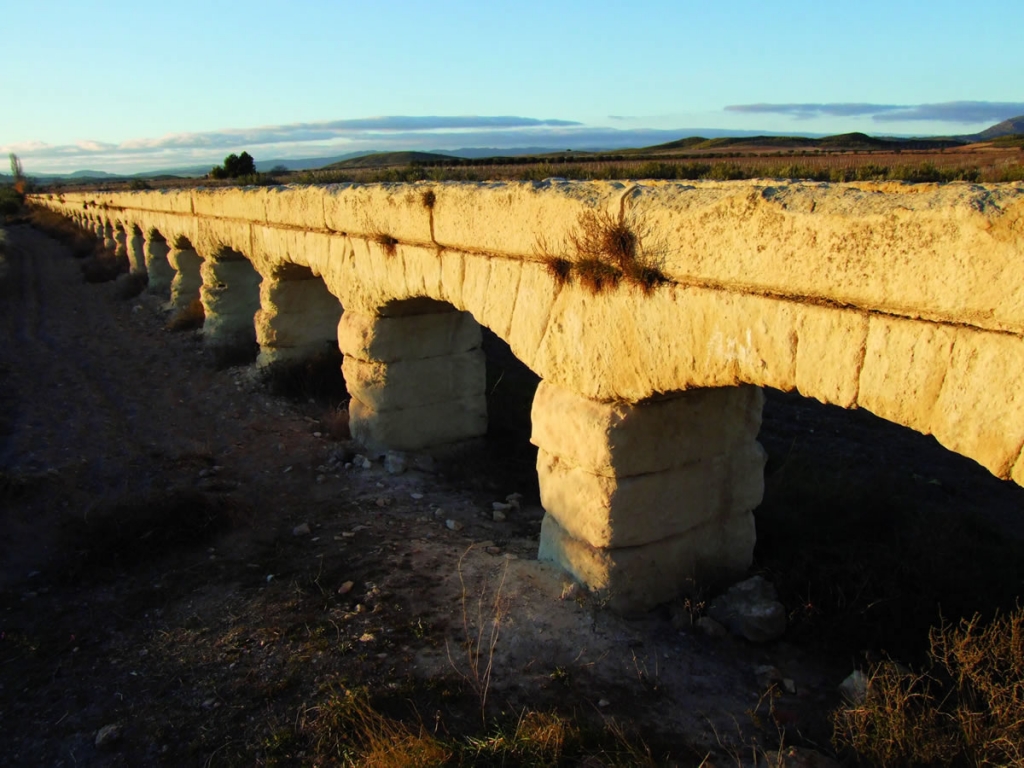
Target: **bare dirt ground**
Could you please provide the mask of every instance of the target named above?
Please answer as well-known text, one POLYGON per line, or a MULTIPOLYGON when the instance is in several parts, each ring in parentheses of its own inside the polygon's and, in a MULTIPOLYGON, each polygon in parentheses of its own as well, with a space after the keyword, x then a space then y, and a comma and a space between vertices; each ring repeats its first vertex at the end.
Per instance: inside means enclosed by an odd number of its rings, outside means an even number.
MULTIPOLYGON (((803 748, 802 764, 832 751, 827 712, 839 703, 835 687, 861 659, 814 628, 815 595, 788 602, 794 622, 793 637, 767 646, 706 637, 691 626, 702 606, 683 602, 630 621, 618 617, 535 558, 540 517, 520 393, 491 405, 496 438, 428 466, 392 476, 381 464, 351 466, 357 446, 327 437, 324 403, 271 397, 251 368, 212 368, 197 335, 165 332, 166 316, 155 296, 118 301, 113 283, 88 285, 64 247, 24 226, 8 233, 14 245, 0 295, 0 761, 13 766, 335 765, 344 754, 326 751, 316 729, 321 704, 340 690, 365 689, 378 709, 452 739, 479 736, 525 711, 560 712, 605 733, 620 727, 628 742, 659 764, 749 765, 782 743, 803 748), (766 695, 764 665, 775 666, 796 688, 766 695), (494 523, 490 504, 523 493, 522 508, 494 523), (487 641, 496 616, 500 632, 491 657, 487 641), (97 747, 97 734, 108 725, 114 732, 97 747)), ((781 394, 769 402, 762 439, 770 453, 766 521, 800 494, 783 481, 801 461, 819 461, 816 476, 853 468, 851 486, 835 492, 861 504, 865 485, 890 502, 914 493, 926 506, 967 506, 1011 532, 1020 530, 1021 492, 904 429, 889 433, 867 414, 843 414, 781 394)), ((784 527, 766 528, 757 567, 781 578, 801 546, 784 527)), ((491 377, 495 394, 511 389, 514 373, 491 377)), ((873 602, 853 619, 864 623, 873 602)))

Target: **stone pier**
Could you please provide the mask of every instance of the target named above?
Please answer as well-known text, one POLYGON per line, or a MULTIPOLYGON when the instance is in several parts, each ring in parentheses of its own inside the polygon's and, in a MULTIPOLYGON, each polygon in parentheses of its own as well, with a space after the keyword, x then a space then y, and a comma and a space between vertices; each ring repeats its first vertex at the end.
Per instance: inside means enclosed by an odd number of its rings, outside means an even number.
POLYGON ((748 386, 696 390, 637 404, 597 402, 542 381, 534 399, 531 441, 538 446, 538 474, 544 511, 539 558, 554 562, 594 589, 606 591, 612 605, 622 610, 643 610, 678 594, 681 586, 705 585, 740 576, 750 564, 756 536, 752 511, 762 501, 765 455, 756 438, 760 426, 763 394, 760 388, 748 386))
POLYGON ((310 269, 292 265, 279 269, 264 278, 259 291, 260 308, 255 317, 256 339, 260 346, 258 364, 264 366, 279 362, 308 359, 315 356, 336 343, 338 325, 343 308, 337 297, 330 293, 322 279, 314 275, 310 269))
POLYGON ((403 301, 376 316, 346 311, 338 326, 338 345, 344 355, 343 371, 350 396, 349 414, 351 434, 377 456, 389 450, 418 451, 481 436, 486 432, 485 364, 480 327, 469 313, 456 311, 451 306, 435 301, 403 301))
POLYGON ((128 250, 128 238, 126 233, 124 227, 120 225, 116 225, 113 230, 113 238, 115 245, 113 249, 113 253, 118 260, 123 260, 127 261, 129 257, 128 250))
POLYGON ((175 270, 171 265, 168 259, 170 249, 165 239, 158 231, 151 229, 146 236, 143 251, 146 271, 148 276, 147 292, 160 296, 167 297, 170 293, 172 283, 175 277, 175 270))
POLYGON ((256 344, 256 336, 254 318, 260 307, 260 275, 243 255, 229 249, 222 249, 211 258, 204 259, 200 268, 202 283, 200 290, 200 297, 205 313, 203 329, 204 343, 214 347, 239 347, 256 344))
POLYGON ((138 226, 133 226, 127 236, 127 255, 130 267, 130 272, 145 274, 147 270, 146 267, 144 251, 144 239, 142 231, 138 226))
POLYGON ((109 222, 106 222, 101 225, 102 231, 102 235, 101 236, 104 248, 112 254, 116 253, 117 246, 117 242, 115 239, 115 230, 113 224, 109 222))
POLYGON ((203 259, 196 253, 189 241, 184 238, 179 238, 170 249, 167 254, 168 264, 176 271, 170 287, 170 306, 175 309, 185 309, 195 300, 200 299, 200 291, 203 281, 200 271, 203 259))

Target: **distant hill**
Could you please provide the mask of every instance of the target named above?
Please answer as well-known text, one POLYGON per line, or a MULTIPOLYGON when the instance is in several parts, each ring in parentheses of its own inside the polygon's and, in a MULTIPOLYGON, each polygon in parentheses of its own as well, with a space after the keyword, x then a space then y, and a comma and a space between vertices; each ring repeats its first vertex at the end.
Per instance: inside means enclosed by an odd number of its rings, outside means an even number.
POLYGON ((114 174, 97 170, 80 170, 63 176, 66 178, 72 179, 89 178, 94 178, 98 179, 105 178, 118 178, 123 176, 119 174, 114 174))
POLYGON ((780 136, 770 135, 714 138, 692 137, 634 150, 627 150, 628 154, 662 154, 676 152, 778 150, 878 151, 904 149, 940 149, 964 144, 962 139, 949 137, 923 138, 875 137, 863 133, 855 132, 824 137, 790 136, 780 136))
POLYGON ((455 156, 428 152, 406 151, 375 153, 345 160, 325 166, 324 170, 352 169, 410 165, 417 162, 426 163, 434 163, 445 160, 460 160, 455 156))
POLYGON ((1024 114, 1001 122, 971 137, 975 141, 986 141, 1005 136, 1020 134, 1024 134, 1024 114))

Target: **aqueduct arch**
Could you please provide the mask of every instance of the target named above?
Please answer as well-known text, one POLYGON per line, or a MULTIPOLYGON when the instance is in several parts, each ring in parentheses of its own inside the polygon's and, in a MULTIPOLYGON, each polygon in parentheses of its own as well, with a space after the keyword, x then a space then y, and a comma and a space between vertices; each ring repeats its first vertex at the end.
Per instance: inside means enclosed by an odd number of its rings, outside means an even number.
MULTIPOLYGON (((927 434, 1020 485, 1024 478, 1024 185, 803 184, 770 182, 698 183, 573 183, 551 180, 532 184, 421 184, 68 194, 65 201, 37 201, 67 213, 97 200, 126 224, 162 234, 173 246, 167 257, 179 288, 202 260, 205 298, 215 282, 232 285, 224 264, 262 277, 258 323, 262 340, 269 343, 285 304, 305 305, 299 284, 319 279, 346 310, 337 329, 353 396, 353 431, 378 448, 434 445, 480 433, 476 319, 509 344, 513 353, 543 379, 534 403, 533 432, 546 517, 540 551, 594 587, 607 588, 623 607, 640 607, 672 596, 688 577, 743 570, 753 548, 752 508, 760 501, 763 458, 755 443, 763 385, 849 408, 860 407, 927 434), (662 281, 644 290, 624 282, 599 292, 559 274, 552 260, 577 260, 569 246, 588 211, 633 227, 653 244, 662 281), (431 382, 429 394, 409 391, 410 376, 431 382)), ((217 301, 204 301, 216 317, 217 301)))

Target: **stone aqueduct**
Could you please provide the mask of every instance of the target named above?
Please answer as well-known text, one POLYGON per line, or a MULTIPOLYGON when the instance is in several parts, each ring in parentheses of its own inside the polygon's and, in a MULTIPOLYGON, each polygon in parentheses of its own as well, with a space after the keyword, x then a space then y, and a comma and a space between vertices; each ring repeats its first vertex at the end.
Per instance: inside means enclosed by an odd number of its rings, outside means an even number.
POLYGON ((945 185, 772 183, 578 183, 550 180, 540 183, 369 185, 208 189, 38 196, 35 200, 95 230, 178 307, 200 297, 207 313, 203 334, 210 345, 255 333, 262 363, 308 355, 335 337, 343 354, 353 434, 373 451, 422 450, 482 435, 487 421, 480 325, 486 325, 542 379, 532 409, 532 441, 539 447, 538 472, 545 515, 539 553, 630 610, 674 597, 692 579, 716 579, 742 572, 750 563, 755 537, 753 510, 762 499, 764 454, 757 442, 764 386, 793 391, 846 408, 861 408, 936 438, 949 449, 973 458, 999 477, 1024 485, 1024 185, 945 185), (640 228, 667 281, 646 292, 623 282, 600 292, 556 279, 547 260, 566 251, 588 210, 640 228))

